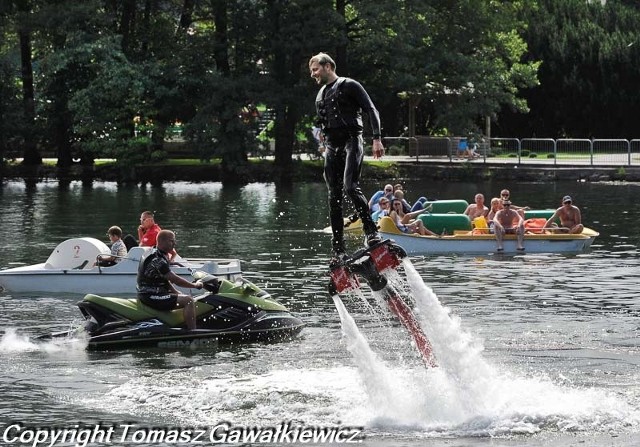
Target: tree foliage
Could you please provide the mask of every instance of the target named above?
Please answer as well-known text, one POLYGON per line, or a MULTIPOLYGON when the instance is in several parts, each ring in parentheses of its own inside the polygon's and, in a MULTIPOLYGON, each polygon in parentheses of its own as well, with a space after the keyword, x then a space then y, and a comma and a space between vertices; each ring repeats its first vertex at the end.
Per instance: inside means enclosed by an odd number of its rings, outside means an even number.
POLYGON ((527 18, 530 25, 525 36, 529 49, 529 57, 543 61, 540 70, 540 86, 522 92, 532 111, 525 117, 514 115, 508 112, 503 113, 501 127, 504 132, 553 137, 633 138, 637 128, 635 114, 640 104, 640 94, 635 87, 640 83, 640 7, 637 2, 608 1, 604 3, 579 0, 568 0, 560 2, 551 0, 539 0, 539 7, 527 18))
POLYGON ((79 158, 89 165, 95 157, 112 157, 129 164, 166 157, 165 144, 168 128, 180 124, 187 149, 201 159, 221 158, 229 179, 240 178, 249 153, 257 152, 258 120, 245 112, 258 104, 274 113, 275 158, 282 178, 287 176, 300 126, 310 122, 314 114, 313 99, 318 87, 309 77, 307 62, 312 55, 323 50, 335 56, 339 74, 356 78, 366 87, 381 113, 385 136, 406 134, 410 109, 418 134, 479 132, 486 116, 498 122, 500 131, 511 129, 518 134, 610 135, 630 130, 639 95, 629 88, 639 78, 637 32, 640 13, 635 2, 602 2, 535 0, 266 0, 83 0, 10 0, 0 6, 0 100, 1 152, 27 152, 27 136, 35 141, 36 151, 56 152, 60 166, 67 166, 79 158), (33 66, 34 117, 30 122, 24 99, 25 74, 19 50, 29 38, 28 62, 33 66))

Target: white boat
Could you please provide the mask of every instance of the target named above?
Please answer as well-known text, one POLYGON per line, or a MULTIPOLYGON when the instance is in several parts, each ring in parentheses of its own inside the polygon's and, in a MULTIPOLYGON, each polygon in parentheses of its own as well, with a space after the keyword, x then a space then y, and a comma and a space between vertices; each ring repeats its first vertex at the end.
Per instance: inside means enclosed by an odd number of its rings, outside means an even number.
MULTIPOLYGON (((110 249, 106 244, 96 238, 85 237, 65 240, 58 245, 44 263, 0 270, 0 287, 11 292, 74 293, 84 294, 89 293, 104 295, 135 294, 137 273, 139 261, 152 248, 146 247, 134 247, 115 265, 108 267, 93 266, 99 255, 110 255, 110 249)), ((191 269, 200 270, 233 281, 242 275, 240 261, 236 259, 184 259, 178 255, 173 261, 172 271, 192 282, 191 269)))
MULTIPOLYGON (((384 217, 379 220, 380 233, 386 238, 392 239, 406 251, 408 255, 453 254, 485 254, 497 252, 496 238, 494 234, 476 234, 472 231, 455 231, 453 235, 429 236, 402 233, 390 217, 384 217)), ((556 253, 573 254, 583 252, 589 248, 599 233, 591 229, 585 227, 581 234, 570 234, 553 232, 545 233, 539 231, 526 233, 524 239, 524 251, 517 251, 516 235, 508 234, 504 236, 504 251, 500 252, 506 254, 541 253, 556 253)))

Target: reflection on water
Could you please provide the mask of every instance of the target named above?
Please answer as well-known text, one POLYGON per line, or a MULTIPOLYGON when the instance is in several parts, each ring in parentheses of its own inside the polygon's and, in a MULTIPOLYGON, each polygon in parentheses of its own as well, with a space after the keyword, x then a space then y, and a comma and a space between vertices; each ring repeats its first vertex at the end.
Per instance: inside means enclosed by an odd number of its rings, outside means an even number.
MULTIPOLYGON (((423 323, 440 348, 441 368, 425 371, 399 325, 385 314, 368 292, 364 296, 372 305, 364 306, 362 300, 345 298, 344 305, 356 324, 343 335, 336 307, 326 292, 329 236, 320 230, 328 224, 324 184, 303 184, 285 187, 268 184, 229 187, 218 184, 175 184, 146 188, 97 183, 88 188, 74 182, 61 191, 55 183, 40 184, 28 191, 21 183, 6 183, 0 189, 3 229, 0 235, 3 252, 0 268, 43 261, 59 241, 79 235, 103 239, 107 227, 117 224, 133 234, 141 210, 156 210, 160 225, 177 231, 179 252, 188 257, 239 257, 246 276, 302 317, 308 325, 299 339, 290 343, 221 347, 216 351, 161 352, 153 350, 98 353, 34 342, 33 337, 56 325, 59 329, 79 321, 78 296, 24 296, 0 292, 0 326, 5 334, 0 342, 1 421, 20 420, 44 425, 134 421, 143 426, 187 424, 210 426, 220 421, 265 426, 291 421, 302 424, 364 426, 367 445, 423 445, 425 438, 444 446, 450 436, 471 445, 568 445, 563 433, 576 433, 578 445, 596 445, 612 433, 622 445, 636 445, 640 409, 638 323, 638 248, 640 211, 633 206, 639 185, 577 183, 504 185, 407 182, 407 197, 470 198, 480 190, 488 199, 508 185, 515 204, 554 209, 562 196, 569 193, 582 210, 584 223, 602 233, 588 253, 573 256, 527 255, 513 257, 429 256, 412 258, 414 270, 411 289, 418 307, 432 303, 423 323), (348 349, 356 330, 364 338, 358 349, 369 349, 377 361, 365 361, 348 349)), ((372 194, 378 185, 367 185, 366 190, 372 194)))

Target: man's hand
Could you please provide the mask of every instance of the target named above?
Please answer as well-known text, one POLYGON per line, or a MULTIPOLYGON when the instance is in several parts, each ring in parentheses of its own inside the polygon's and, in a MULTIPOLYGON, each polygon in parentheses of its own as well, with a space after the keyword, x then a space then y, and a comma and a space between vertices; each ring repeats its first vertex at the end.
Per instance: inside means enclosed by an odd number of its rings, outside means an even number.
POLYGON ((373 140, 373 146, 372 150, 374 159, 379 159, 383 157, 384 155, 384 147, 381 139, 377 139, 373 140))

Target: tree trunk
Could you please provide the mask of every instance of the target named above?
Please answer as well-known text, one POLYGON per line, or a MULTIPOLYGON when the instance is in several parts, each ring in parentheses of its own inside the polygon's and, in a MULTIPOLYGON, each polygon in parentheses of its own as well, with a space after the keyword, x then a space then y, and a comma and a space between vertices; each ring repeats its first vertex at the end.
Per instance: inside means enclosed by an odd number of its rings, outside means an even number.
MULTIPOLYGON (((52 88, 54 112, 52 118, 52 142, 56 151, 57 159, 57 166, 60 168, 66 168, 72 166, 71 141, 71 132, 72 120, 70 112, 68 108, 68 98, 67 85, 65 77, 65 73, 57 73, 52 82, 52 88)), ((66 35, 57 33, 54 37, 54 48, 58 50, 63 48, 66 40, 66 35)))
POLYGON ((132 45, 131 36, 135 21, 135 0, 123 0, 122 5, 122 14, 119 26, 119 32, 122 36, 122 46, 123 52, 130 57, 132 53, 132 45))
POLYGON ((230 75, 230 68, 228 52, 228 46, 229 46, 227 30, 228 26, 227 0, 212 0, 212 5, 214 13, 214 17, 215 29, 214 33, 215 45, 215 59, 218 70, 226 76, 230 75))
POLYGON ((195 5, 195 0, 184 0, 183 3, 180 18, 178 29, 176 31, 176 35, 177 37, 183 34, 187 31, 193 20, 193 13, 195 5))
POLYGON ((347 37, 348 31, 346 28, 346 21, 347 23, 346 14, 346 0, 336 0, 335 4, 336 6, 336 11, 343 19, 343 25, 345 28, 343 31, 345 35, 341 38, 335 40, 343 43, 336 46, 336 52, 333 56, 336 63, 337 69, 336 71, 340 71, 342 73, 346 76, 350 75, 349 74, 347 63, 347 37))
POLYGON ((23 105, 25 122, 24 139, 24 149, 23 164, 33 166, 42 164, 42 158, 37 148, 35 134, 35 105, 32 62, 31 51, 31 43, 30 32, 22 28, 18 30, 21 55, 21 71, 23 87, 23 105))
POLYGON ((293 130, 292 123, 294 127, 296 123, 292 121, 290 112, 286 104, 281 104, 276 109, 276 114, 274 126, 275 140, 275 164, 280 174, 280 180, 286 182, 291 180, 292 166, 293 130))

